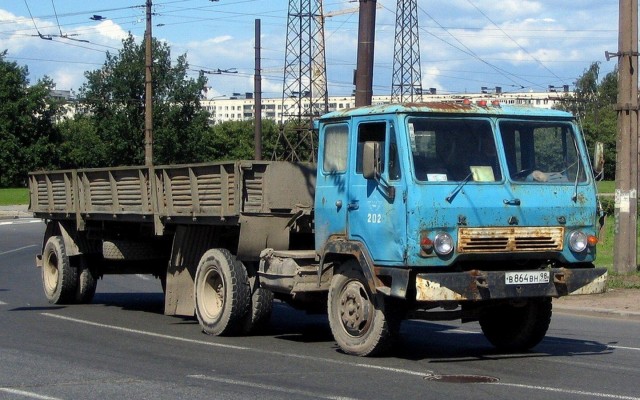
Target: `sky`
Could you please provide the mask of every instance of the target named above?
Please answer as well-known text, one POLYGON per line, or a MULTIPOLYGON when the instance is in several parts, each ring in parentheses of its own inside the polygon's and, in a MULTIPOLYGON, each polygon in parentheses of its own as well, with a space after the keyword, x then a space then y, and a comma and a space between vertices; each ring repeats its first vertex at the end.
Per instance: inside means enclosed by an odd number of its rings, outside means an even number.
MULTIPOLYGON (((501 87, 503 92, 544 92, 551 86, 571 85, 594 62, 600 62, 601 77, 615 68, 616 59, 605 60, 605 51, 616 52, 618 45, 618 0, 507 0, 491 1, 469 0, 417 0, 422 89, 435 88, 438 93, 456 93, 479 92, 481 87, 501 87)), ((153 35, 170 46, 173 60, 185 53, 193 76, 200 71, 231 70, 234 74, 208 74, 207 97, 214 98, 253 91, 255 19, 261 20, 263 98, 282 98, 289 0, 153 0, 153 35)), ((77 91, 85 81, 84 72, 99 69, 105 61, 106 53, 117 54, 123 39, 130 33, 139 41, 143 39, 145 27, 145 1, 103 0, 0 0, 0 51, 7 50, 6 59, 28 67, 30 81, 34 83, 45 76, 52 78, 57 89, 77 91), (90 19, 101 15, 101 20, 90 19)), ((345 12, 356 8, 359 2, 352 0, 323 0, 324 13, 336 15, 325 18, 325 33, 328 88, 330 96, 350 95, 356 61, 358 13, 345 12)), ((376 23, 373 90, 375 96, 391 94, 397 0, 378 0, 376 23)))

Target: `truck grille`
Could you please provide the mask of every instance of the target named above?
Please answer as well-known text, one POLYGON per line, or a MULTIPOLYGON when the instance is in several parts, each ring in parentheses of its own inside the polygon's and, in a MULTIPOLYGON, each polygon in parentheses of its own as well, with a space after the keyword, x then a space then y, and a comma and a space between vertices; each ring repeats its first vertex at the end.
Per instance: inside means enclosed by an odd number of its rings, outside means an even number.
POLYGON ((505 228, 460 228, 458 232, 458 253, 469 253, 480 252, 484 253, 499 252, 532 252, 559 251, 563 250, 564 227, 509 227, 505 228))

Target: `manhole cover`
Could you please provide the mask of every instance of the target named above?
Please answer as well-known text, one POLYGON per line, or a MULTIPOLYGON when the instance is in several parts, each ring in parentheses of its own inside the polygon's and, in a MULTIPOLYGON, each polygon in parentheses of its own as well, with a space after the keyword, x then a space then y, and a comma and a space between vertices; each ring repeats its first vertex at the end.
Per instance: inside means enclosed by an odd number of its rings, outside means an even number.
POLYGON ((489 376, 471 375, 439 375, 435 374, 426 376, 425 379, 431 381, 447 383, 492 383, 497 382, 500 380, 494 377, 489 376))

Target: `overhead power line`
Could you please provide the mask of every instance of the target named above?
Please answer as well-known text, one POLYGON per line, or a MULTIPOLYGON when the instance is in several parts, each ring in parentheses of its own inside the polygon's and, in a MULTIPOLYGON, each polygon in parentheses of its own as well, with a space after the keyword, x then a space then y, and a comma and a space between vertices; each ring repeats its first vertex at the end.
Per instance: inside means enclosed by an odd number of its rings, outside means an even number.
POLYGON ((50 36, 44 36, 39 30, 37 26, 30 9, 26 0, 24 0, 26 6, 32 21, 38 37, 45 40, 52 40, 52 37, 50 36))
POLYGON ((514 43, 541 66, 559 80, 562 81, 562 79, 555 72, 550 69, 536 57, 532 54, 525 48, 521 45, 506 32, 495 22, 475 4, 470 0, 466 1, 471 5, 482 15, 510 40, 514 43))
POLYGON ((446 44, 466 54, 467 54, 496 71, 505 78, 512 82, 514 87, 525 88, 522 82, 523 81, 533 86, 543 87, 536 83, 522 78, 515 74, 510 72, 487 61, 481 57, 450 32, 451 31, 440 24, 440 23, 423 8, 419 6, 420 11, 424 13, 428 17, 441 29, 463 47, 461 48, 449 42, 426 30, 423 31, 446 44))

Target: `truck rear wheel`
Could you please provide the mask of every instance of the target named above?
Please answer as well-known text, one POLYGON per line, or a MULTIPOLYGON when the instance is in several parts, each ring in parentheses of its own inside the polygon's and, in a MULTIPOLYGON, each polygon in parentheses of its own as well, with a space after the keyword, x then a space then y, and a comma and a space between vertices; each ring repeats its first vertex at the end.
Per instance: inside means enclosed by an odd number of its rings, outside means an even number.
POLYGON ((72 267, 65 248, 64 242, 61 236, 51 236, 47 241, 44 248, 42 259, 43 260, 42 273, 43 286, 46 298, 51 304, 57 304, 74 303, 78 282, 77 269, 72 267))
POLYGON ((399 316, 394 314, 389 304, 381 294, 372 295, 359 265, 356 261, 352 260, 343 264, 334 275, 332 279, 328 297, 328 310, 330 327, 334 337, 339 346, 345 353, 360 356, 378 355, 389 349, 398 335, 400 320, 399 316))
POLYGON ((194 291, 196 314, 204 333, 215 335, 229 335, 237 333, 241 330, 245 315, 249 312, 251 294, 246 270, 241 263, 237 261, 231 253, 225 249, 210 249, 203 255, 198 265, 195 277, 194 291))
POLYGON ((245 316, 242 331, 243 334, 250 334, 260 332, 267 325, 272 313, 274 295, 270 290, 260 287, 257 276, 249 277, 251 292, 251 302, 249 310, 245 316))
POLYGON ((95 294, 97 286, 97 277, 90 268, 87 261, 87 257, 84 255, 75 257, 74 265, 77 269, 78 281, 75 301, 80 304, 86 304, 91 303, 95 294))
POLYGON ((526 351, 537 345, 545 336, 551 321, 552 311, 552 303, 550 298, 532 298, 520 304, 503 303, 489 308, 481 315, 479 322, 485 337, 498 349, 504 351, 526 351))

